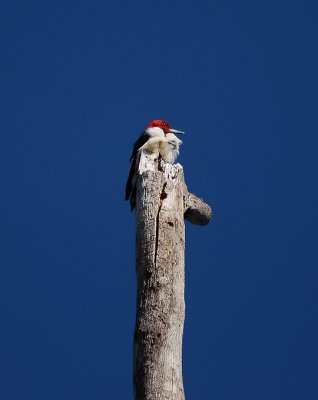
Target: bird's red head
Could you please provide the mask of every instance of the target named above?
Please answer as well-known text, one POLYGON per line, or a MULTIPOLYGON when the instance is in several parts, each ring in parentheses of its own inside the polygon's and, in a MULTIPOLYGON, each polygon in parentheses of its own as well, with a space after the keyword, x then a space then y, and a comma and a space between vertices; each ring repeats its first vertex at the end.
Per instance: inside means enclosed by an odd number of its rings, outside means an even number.
POLYGON ((147 128, 158 127, 162 129, 165 133, 168 133, 170 131, 171 127, 169 123, 163 120, 152 120, 147 126, 147 128))

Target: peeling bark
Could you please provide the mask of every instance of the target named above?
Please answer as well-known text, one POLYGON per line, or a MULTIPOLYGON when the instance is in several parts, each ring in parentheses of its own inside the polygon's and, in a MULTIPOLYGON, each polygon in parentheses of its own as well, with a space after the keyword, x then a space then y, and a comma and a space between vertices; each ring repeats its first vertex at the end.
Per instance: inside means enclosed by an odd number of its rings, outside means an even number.
POLYGON ((205 225, 211 217, 211 210, 209 206, 195 196, 188 193, 187 188, 184 182, 183 170, 180 164, 171 165, 158 158, 158 154, 148 153, 144 151, 141 155, 137 183, 136 220, 137 302, 137 311, 134 341, 134 391, 136 400, 184 400, 184 393, 182 377, 182 338, 185 312, 184 295, 184 258, 185 236, 184 217, 194 224, 205 225))

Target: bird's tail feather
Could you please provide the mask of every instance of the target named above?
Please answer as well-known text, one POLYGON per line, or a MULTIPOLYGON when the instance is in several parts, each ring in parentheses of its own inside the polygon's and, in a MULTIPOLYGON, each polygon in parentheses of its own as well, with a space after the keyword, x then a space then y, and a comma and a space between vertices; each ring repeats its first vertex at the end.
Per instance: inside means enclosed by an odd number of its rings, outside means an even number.
POLYGON ((135 208, 136 200, 136 187, 135 187, 137 175, 137 170, 140 156, 139 151, 136 156, 132 158, 131 162, 129 175, 127 180, 126 187, 125 200, 126 200, 130 199, 131 211, 135 208))

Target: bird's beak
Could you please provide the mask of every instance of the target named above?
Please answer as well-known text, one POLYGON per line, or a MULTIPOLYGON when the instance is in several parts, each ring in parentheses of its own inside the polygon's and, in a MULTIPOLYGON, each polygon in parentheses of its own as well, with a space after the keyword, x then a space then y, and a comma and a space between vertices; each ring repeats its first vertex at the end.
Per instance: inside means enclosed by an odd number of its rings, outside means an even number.
POLYGON ((179 134, 184 134, 185 132, 173 129, 170 128, 168 132, 168 133, 179 134))

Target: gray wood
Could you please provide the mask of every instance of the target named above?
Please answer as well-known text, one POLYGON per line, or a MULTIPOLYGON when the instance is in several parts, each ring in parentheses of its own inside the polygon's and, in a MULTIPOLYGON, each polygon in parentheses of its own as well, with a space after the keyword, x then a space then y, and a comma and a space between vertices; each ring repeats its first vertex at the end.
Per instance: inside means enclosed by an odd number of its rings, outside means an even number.
POLYGON ((185 232, 184 217, 194 224, 203 225, 207 224, 211 217, 211 208, 200 199, 189 193, 184 182, 183 168, 179 164, 173 165, 166 163, 155 154, 143 151, 140 157, 139 170, 137 179, 136 224, 137 300, 137 310, 134 340, 134 391, 136 400, 184 400, 184 393, 182 375, 182 341, 185 312, 184 293, 184 262, 185 232))

